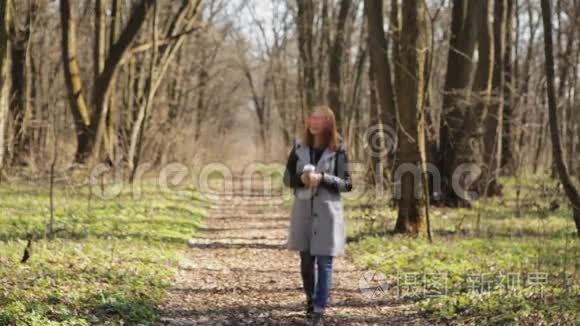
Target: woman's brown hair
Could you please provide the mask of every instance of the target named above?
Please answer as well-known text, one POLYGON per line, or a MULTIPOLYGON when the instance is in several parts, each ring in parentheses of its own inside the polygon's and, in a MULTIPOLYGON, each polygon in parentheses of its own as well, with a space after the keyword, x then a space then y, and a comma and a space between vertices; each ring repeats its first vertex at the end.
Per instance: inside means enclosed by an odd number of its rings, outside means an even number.
MULTIPOLYGON (((322 112, 326 118, 325 130, 323 134, 325 138, 324 143, 333 151, 337 151, 338 147, 341 137, 337 130, 335 114, 330 107, 323 105, 314 107, 312 113, 317 112, 322 112)), ((314 143, 314 137, 309 128, 308 123, 305 124, 303 138, 303 142, 310 147, 313 147, 314 143)))

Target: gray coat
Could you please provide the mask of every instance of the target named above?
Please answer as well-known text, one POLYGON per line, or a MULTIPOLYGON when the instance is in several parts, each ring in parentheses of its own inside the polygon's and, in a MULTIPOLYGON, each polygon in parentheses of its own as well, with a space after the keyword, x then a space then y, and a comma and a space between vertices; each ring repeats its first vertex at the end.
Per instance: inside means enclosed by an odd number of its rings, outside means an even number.
POLYGON ((347 156, 342 142, 336 152, 326 148, 316 166, 316 172, 323 172, 323 177, 319 186, 312 190, 305 188, 300 178, 304 166, 311 163, 310 149, 305 143, 297 142, 290 154, 283 179, 284 185, 294 189, 294 201, 292 207, 288 232, 287 250, 309 251, 311 255, 322 255, 339 256, 344 254, 346 243, 346 233, 344 217, 344 211, 341 193, 350 191, 352 187, 347 156))

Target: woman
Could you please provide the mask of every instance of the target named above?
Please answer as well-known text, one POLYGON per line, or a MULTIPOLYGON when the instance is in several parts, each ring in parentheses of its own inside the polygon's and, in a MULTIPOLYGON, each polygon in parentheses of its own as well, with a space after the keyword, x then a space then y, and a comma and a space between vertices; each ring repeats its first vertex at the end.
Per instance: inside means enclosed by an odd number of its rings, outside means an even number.
POLYGON ((289 155, 283 180, 285 185, 294 189, 294 200, 289 227, 287 249, 300 251, 301 274, 307 303, 306 317, 312 320, 313 325, 320 325, 327 306, 332 277, 332 267, 333 257, 344 254, 346 239, 341 193, 351 191, 352 187, 350 172, 347 166, 348 162, 347 154, 336 128, 335 116, 330 108, 324 106, 316 108, 306 121, 303 139, 295 144, 289 155), (314 171, 310 172, 306 171, 308 165, 314 165, 314 171), (315 279, 316 266, 318 269, 318 280, 315 279))

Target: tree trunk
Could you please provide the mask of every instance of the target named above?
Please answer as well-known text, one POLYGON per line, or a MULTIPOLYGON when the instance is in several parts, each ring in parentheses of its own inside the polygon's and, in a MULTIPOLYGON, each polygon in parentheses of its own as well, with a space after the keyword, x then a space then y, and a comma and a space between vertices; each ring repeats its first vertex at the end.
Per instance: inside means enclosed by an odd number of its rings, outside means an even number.
POLYGON ((105 136, 106 129, 106 124, 109 107, 108 105, 109 101, 108 97, 113 84, 117 70, 130 46, 143 25, 149 12, 157 4, 156 0, 141 0, 135 7, 124 30, 120 34, 118 39, 110 48, 102 72, 99 76, 95 84, 96 89, 95 94, 95 110, 91 120, 93 121, 92 128, 93 142, 94 146, 88 154, 94 159, 98 158, 100 152, 100 148, 105 136))
POLYGON ((401 26, 399 16, 400 15, 399 0, 391 0, 391 9, 389 25, 389 30, 391 35, 392 41, 392 49, 391 53, 392 57, 392 62, 396 65, 398 64, 399 56, 399 39, 401 26))
MULTIPOLYGON (((118 147, 117 149, 118 139, 117 133, 119 122, 119 114, 116 103, 117 99, 116 88, 116 77, 114 77, 111 82, 111 88, 109 97, 108 112, 106 122, 105 146, 107 154, 111 163, 116 162, 118 147)), ((121 27, 122 9, 122 1, 118 0, 113 0, 111 18, 112 16, 112 22, 110 30, 110 37, 109 48, 113 47, 118 38, 121 27)))
POLYGON ((205 119, 207 110, 206 103, 206 90, 209 76, 207 72, 202 65, 198 74, 198 87, 199 91, 197 101, 196 113, 195 136, 195 141, 199 140, 201 136, 203 121, 205 119))
MULTIPOLYGON (((570 116, 566 99, 566 91, 572 81, 570 77, 572 77, 570 71, 574 72, 573 67, 574 62, 570 61, 574 56, 574 45, 576 26, 574 22, 569 23, 570 28, 566 30, 562 21, 562 0, 556 1, 558 25, 557 43, 558 47, 557 54, 561 61, 558 65, 559 71, 557 90, 558 109, 563 118, 560 127, 561 133, 562 147, 566 149, 569 142, 570 127, 571 121, 570 116), (566 43, 564 46, 562 39, 566 33, 566 43)), ((557 167, 552 163, 552 174, 555 178, 557 171, 557 167)), ((563 153, 564 162, 567 157, 571 153, 565 150, 563 153)), ((572 17, 578 17, 576 12, 566 13, 572 17)))
POLYGON ((345 36, 344 38, 345 27, 349 12, 352 4, 352 0, 341 0, 334 42, 333 46, 329 50, 329 87, 327 96, 329 105, 335 114, 337 125, 341 129, 338 131, 344 135, 344 125, 341 102, 342 75, 341 68, 345 45, 345 36))
MULTIPOLYGON (((106 27, 106 22, 107 0, 96 0, 95 3, 94 26, 95 30, 94 47, 93 51, 94 69, 93 73, 94 75, 94 82, 96 86, 96 84, 102 71, 104 67, 106 44, 106 35, 105 31, 106 27)), ((96 94, 96 89, 92 91, 96 94)))
POLYGON ((316 86, 315 75, 315 70, 313 56, 313 35, 314 13, 314 5, 313 0, 296 0, 298 8, 297 22, 299 50, 300 54, 301 70, 301 84, 299 86, 303 95, 302 108, 303 117, 313 108, 315 99, 316 86))
POLYGON ((31 119, 31 98, 32 92, 31 81, 33 77, 31 74, 31 51, 30 53, 31 42, 32 24, 35 19, 37 8, 33 2, 28 8, 26 22, 22 33, 16 28, 11 42, 12 60, 12 82, 11 86, 12 90, 12 98, 15 103, 11 105, 13 114, 14 124, 13 131, 14 135, 12 155, 11 163, 15 166, 26 166, 30 160, 31 148, 31 137, 29 129, 29 122, 31 119))
MULTIPOLYGON (((473 86, 473 104, 474 108, 469 112, 475 116, 469 121, 476 122, 475 125, 470 126, 471 133, 471 143, 474 147, 479 149, 479 153, 473 152, 475 161, 484 167, 483 170, 487 171, 484 153, 484 128, 482 125, 491 100, 493 82, 493 78, 495 55, 494 37, 489 18, 489 14, 479 16, 480 30, 478 40, 478 48, 479 58, 473 86)), ((486 193, 487 189, 487 179, 481 178, 476 186, 476 191, 480 194, 486 193)), ((486 0, 483 12, 489 13, 491 5, 491 0, 486 0)))
MULTIPOLYGON (((548 129, 548 122, 549 118, 548 116, 548 112, 540 112, 540 117, 537 146, 535 151, 534 160, 534 173, 538 172, 541 162, 541 156, 544 151, 544 147, 547 136, 546 130, 548 129)), ((544 98, 538 106, 543 108, 546 104, 546 100, 544 98)), ((538 107, 538 111, 540 110, 538 107)))
POLYGON ((90 113, 85 97, 77 59, 76 44, 76 25, 75 27, 76 16, 75 11, 69 0, 62 0, 60 3, 60 12, 62 31, 62 40, 64 76, 69 96, 70 106, 77 134, 77 148, 75 162, 84 162, 87 158, 93 145, 94 137, 90 135, 90 126, 91 122, 90 113))
POLYGON ((336 0, 323 0, 321 1, 314 1, 314 15, 312 35, 312 42, 313 50, 312 63, 314 67, 314 104, 318 104, 318 101, 322 99, 326 99, 328 95, 328 82, 326 77, 328 76, 328 64, 323 64, 329 62, 326 58, 331 48, 331 16, 329 12, 334 12, 334 6, 330 7, 329 3, 336 0), (320 6, 319 16, 316 10, 320 6), (319 24, 315 24, 318 20, 319 24))
POLYGON ((396 143, 396 114, 397 110, 391 74, 391 68, 388 56, 388 45, 383 27, 384 23, 382 14, 383 8, 381 1, 365 0, 365 13, 367 17, 369 50, 371 66, 375 76, 377 90, 380 106, 380 122, 381 126, 380 135, 383 147, 379 148, 377 153, 373 150, 373 154, 380 154, 381 160, 385 160, 385 166, 388 166, 390 161, 394 158, 393 155, 382 155, 385 154, 393 154, 396 143))
MULTIPOLYGON (((378 103, 377 85, 376 78, 376 69, 372 62, 369 65, 369 89, 370 97, 369 101, 370 123, 369 128, 375 128, 380 122, 380 111, 378 103)), ((372 174, 367 176, 370 185, 375 187, 375 190, 374 194, 381 193, 384 188, 384 182, 382 173, 383 169, 381 157, 377 155, 372 151, 370 158, 370 164, 372 165, 368 172, 372 174)), ((371 133, 367 133, 367 139, 365 140, 370 149, 370 150, 374 150, 374 144, 376 135, 371 133)), ((384 144, 382 137, 379 139, 379 148, 383 148, 384 144)))
MULTIPOLYGON (((157 92, 169 65, 182 45, 187 34, 183 32, 193 29, 202 0, 195 0, 195 4, 193 1, 185 2, 182 6, 180 11, 172 24, 172 28, 168 31, 169 35, 178 35, 173 42, 165 46, 162 51, 158 51, 158 38, 156 21, 154 22, 153 31, 153 57, 151 61, 150 71, 145 94, 146 98, 140 106, 137 117, 131 132, 130 144, 127 159, 131 172, 131 182, 132 182, 139 163, 140 155, 140 149, 142 145, 142 136, 145 128, 145 124, 148 113, 157 92)), ((154 7, 158 6, 155 3, 154 7)))
POLYGON ((402 7, 402 28, 400 36, 400 65, 396 65, 396 83, 400 128, 398 133, 399 145, 396 166, 395 183, 400 184, 400 190, 395 194, 398 201, 398 216, 394 232, 420 235, 425 232, 425 211, 426 205, 425 198, 421 196, 422 192, 420 170, 421 150, 425 150, 419 145, 424 144, 424 126, 420 121, 423 115, 424 73, 426 38, 425 2, 421 0, 404 0, 402 7))
POLYGON ((511 175, 516 167, 514 166, 513 155, 513 138, 512 136, 515 116, 514 115, 514 79, 512 75, 513 66, 512 63, 513 35, 512 31, 513 27, 514 7, 514 0, 507 0, 506 5, 506 13, 504 31, 505 36, 504 61, 504 89, 503 93, 505 98, 504 102, 502 143, 501 166, 505 171, 505 175, 511 175))
POLYGON ((159 53, 158 42, 158 5, 155 3, 153 12, 152 33, 153 52, 151 56, 149 75, 147 82, 148 87, 148 91, 146 95, 145 103, 141 107, 139 111, 138 117, 134 124, 131 135, 131 139, 130 148, 128 156, 129 162, 129 166, 131 171, 130 182, 133 183, 138 168, 143 140, 143 135, 145 127, 145 122, 155 94, 154 85, 158 76, 158 71, 157 62, 159 53))
MULTIPOLYGON (((109 0, 95 0, 94 27, 94 31, 95 35, 94 39, 93 58, 94 63, 93 66, 93 85, 97 85, 100 76, 104 68, 106 53, 106 29, 107 25, 106 14, 108 8, 107 4, 109 0)), ((93 107, 97 107, 96 99, 98 91, 98 87, 93 87, 93 107)), ((102 119, 107 120, 108 113, 102 114, 102 119)), ((100 153, 94 153, 95 155, 100 156, 100 153)), ((104 120, 102 123, 107 123, 104 120)))
POLYGON ((119 38, 112 46, 102 68, 102 72, 96 78, 94 86, 94 97, 93 101, 95 108, 91 113, 86 103, 79 70, 76 51, 76 39, 75 16, 70 0, 62 0, 60 6, 62 29, 62 40, 64 72, 77 134, 78 142, 75 160, 80 163, 85 163, 89 159, 98 157, 100 146, 104 136, 108 106, 107 98, 116 72, 127 50, 143 24, 148 13, 157 0, 143 0, 136 4, 127 24, 119 38))
MULTIPOLYGON (((521 111, 533 108, 529 105, 530 101, 530 95, 532 72, 532 64, 534 57, 536 36, 539 24, 541 22, 541 18, 534 22, 534 15, 533 8, 528 5, 527 12, 527 18, 529 22, 529 26, 530 34, 528 38, 528 42, 524 64, 523 82, 518 84, 518 89, 517 87, 518 94, 523 94, 520 98, 522 103, 518 106, 521 111)), ((530 137, 526 137, 525 129, 519 127, 518 134, 518 162, 521 162, 523 155, 522 150, 524 146, 524 140, 526 140, 530 137)), ((522 118, 519 126, 523 126, 527 123, 525 122, 533 119, 532 113, 528 114, 521 114, 522 118)), ((536 162, 534 161, 532 165, 533 170, 535 174, 536 162)), ((529 145, 534 144, 530 140, 529 145)), ((516 13, 516 18, 520 17, 516 13)), ((520 43, 516 41, 516 45, 520 43)), ((515 55, 517 59, 519 56, 515 55)))
POLYGON ((1 19, 0 28, 0 179, 4 166, 4 160, 6 144, 5 143, 6 135, 7 119, 10 101, 10 88, 11 80, 10 71, 11 59, 10 36, 10 28, 12 16, 11 10, 12 6, 11 0, 0 0, 0 15, 1 19))
MULTIPOLYGON (((442 182, 441 186, 443 202, 449 206, 467 205, 467 199, 464 193, 458 193, 459 189, 454 189, 452 181, 458 167, 465 163, 477 163, 476 156, 480 149, 472 147, 471 140, 477 135, 477 128, 464 128, 468 125, 474 127, 478 125, 474 120, 476 115, 467 111, 474 110, 470 106, 471 100, 470 83, 473 70, 473 56, 478 35, 479 19, 487 1, 474 1, 454 0, 452 16, 451 34, 447 73, 445 82, 440 133, 439 166, 442 182)), ((461 190, 468 190, 469 184, 460 184, 461 190)))
POLYGON ((494 0, 494 21, 493 25, 494 43, 494 58, 493 87, 494 103, 488 106, 484 122, 484 163, 487 168, 485 174, 487 186, 487 195, 497 195, 501 194, 501 187, 498 181, 501 166, 501 162, 503 143, 503 118, 505 99, 504 100, 505 82, 505 44, 507 9, 507 0, 494 0))
MULTIPOLYGON (((364 88, 363 75, 365 71, 368 53, 368 42, 359 42, 359 45, 356 58, 353 65, 353 71, 347 74, 352 75, 351 84, 351 90, 348 97, 345 101, 349 106, 351 108, 358 108, 361 104, 362 97, 361 92, 364 88)), ((345 112, 346 128, 345 130, 348 131, 348 135, 352 135, 355 124, 354 116, 358 110, 352 109, 348 112, 345 112)), ((360 33, 359 39, 364 40, 367 36, 367 31, 366 24, 360 24, 360 33)), ((348 137, 349 140, 353 140, 355 145, 357 143, 354 137, 348 137)))
POLYGON ((566 194, 572 205, 574 219, 577 231, 577 236, 580 237, 580 196, 571 178, 563 158, 558 127, 557 104, 555 82, 555 75, 553 51, 552 28, 550 0, 541 0, 543 22, 544 26, 545 63, 549 117, 550 131, 552 143, 552 150, 554 159, 554 163, 557 169, 558 174, 566 194))
MULTIPOLYGON (((571 157, 570 162, 570 169, 574 172, 570 172, 576 175, 577 180, 580 180, 580 161, 576 158, 580 157, 580 113, 578 107, 578 100, 580 100, 580 96, 578 96, 578 81, 576 78, 574 81, 574 94, 572 98, 572 102, 570 104, 573 111, 574 116, 572 120, 574 121, 574 131, 571 137, 572 148, 570 150, 571 157)), ((580 72, 580 47, 576 50, 579 52, 576 57, 575 70, 575 74, 577 77, 580 72)))

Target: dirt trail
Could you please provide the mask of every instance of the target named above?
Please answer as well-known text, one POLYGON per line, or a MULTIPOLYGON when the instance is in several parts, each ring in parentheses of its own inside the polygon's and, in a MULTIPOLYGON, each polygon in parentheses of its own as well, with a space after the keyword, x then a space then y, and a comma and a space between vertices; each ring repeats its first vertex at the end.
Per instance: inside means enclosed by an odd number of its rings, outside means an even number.
MULTIPOLYGON (((260 185, 254 184, 252 190, 244 193, 238 189, 230 192, 231 198, 225 192, 214 195, 210 209, 204 225, 190 242, 185 258, 180 267, 176 285, 170 292, 161 309, 161 322, 157 325, 304 325, 304 304, 305 298, 301 282, 298 253, 285 248, 289 218, 288 209, 280 203, 280 195, 265 194, 260 185)), ((325 325, 407 325, 418 324, 416 313, 405 311, 406 305, 389 298, 368 298, 361 293, 359 281, 365 271, 363 267, 354 265, 346 255, 335 259, 331 292, 325 325)))

